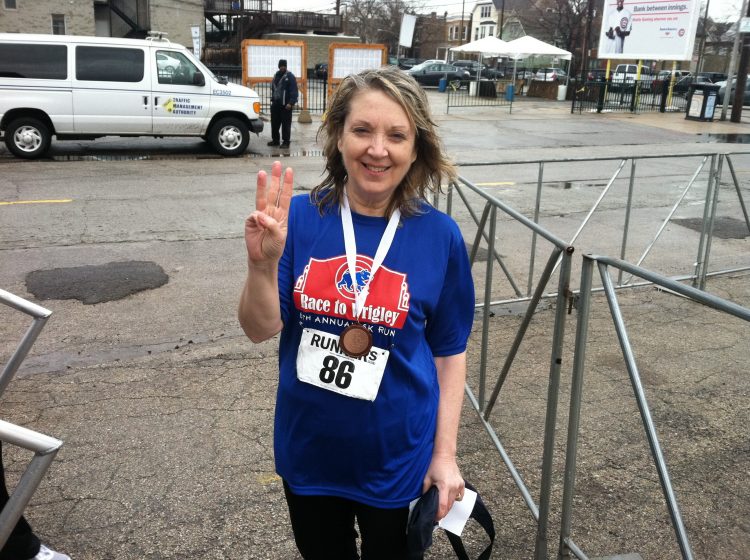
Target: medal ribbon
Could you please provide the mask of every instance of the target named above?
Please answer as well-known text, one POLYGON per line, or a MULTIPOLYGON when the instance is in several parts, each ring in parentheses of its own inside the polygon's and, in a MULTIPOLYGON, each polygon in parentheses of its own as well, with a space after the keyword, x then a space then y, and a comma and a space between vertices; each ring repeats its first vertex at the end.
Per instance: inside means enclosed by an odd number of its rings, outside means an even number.
POLYGON ((356 262, 357 250, 351 211, 346 190, 344 190, 342 209, 342 222, 348 267, 355 296, 354 313, 355 320, 358 321, 369 292, 369 287, 373 282, 376 272, 380 267, 392 244, 400 219, 400 212, 397 208, 391 216, 378 246, 371 268, 369 281, 360 292, 358 288, 356 273, 356 262))

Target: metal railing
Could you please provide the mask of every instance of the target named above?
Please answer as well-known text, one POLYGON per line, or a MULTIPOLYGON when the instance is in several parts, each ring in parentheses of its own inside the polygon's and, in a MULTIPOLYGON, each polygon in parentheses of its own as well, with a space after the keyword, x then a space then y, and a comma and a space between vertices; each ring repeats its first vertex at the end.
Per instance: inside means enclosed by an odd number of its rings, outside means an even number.
MULTIPOLYGON (((298 79, 299 99, 293 111, 298 112, 304 108, 313 113, 322 114, 326 109, 328 94, 328 82, 322 79, 314 78, 298 79)), ((230 83, 244 84, 241 66, 227 65, 213 65, 208 68, 218 76, 225 76, 230 83)), ((261 101, 263 112, 270 113, 271 95, 271 83, 267 80, 255 82, 250 85, 258 94, 261 101)))
MULTIPOLYGON (((579 297, 570 289, 573 264, 574 244, 623 171, 630 168, 627 179, 628 191, 625 200, 625 216, 619 250, 622 256, 626 251, 632 211, 636 198, 637 163, 642 159, 653 160, 655 156, 642 158, 606 158, 591 160, 557 160, 497 163, 492 165, 531 165, 537 167, 537 187, 533 218, 528 218, 475 184, 462 177, 450 185, 445 199, 446 213, 455 216, 463 211, 477 228, 470 252, 472 266, 476 263, 480 244, 486 244, 487 255, 483 281, 484 291, 476 307, 482 310, 478 371, 469 376, 465 389, 467 396, 511 476, 536 524, 535 560, 546 560, 549 546, 549 526, 557 411, 565 330, 565 315, 571 311, 574 299, 579 297), (554 299, 554 323, 549 340, 549 370, 545 414, 539 500, 538 505, 489 420, 543 297, 554 299), (585 162, 600 162, 608 160, 617 165, 614 172, 570 240, 565 240, 540 224, 545 167, 556 163, 585 162), (528 304, 502 364, 496 364, 497 378, 490 388, 490 322, 492 307, 520 302, 528 304), (526 291, 496 246, 496 239, 505 237, 498 233, 499 214, 509 217, 511 223, 532 235, 526 291), (509 299, 493 300, 493 292, 498 286, 494 273, 496 267, 500 268, 513 294, 509 299), (551 244, 547 262, 540 273, 535 272, 535 257, 539 240, 551 244), (454 208, 455 195, 463 202, 462 208, 454 208), (547 287, 554 281, 557 287, 551 292, 547 287)), ((649 253, 688 191, 696 185, 698 177, 705 178, 706 192, 704 200, 703 226, 700 233, 698 256, 693 273, 679 278, 691 280, 702 290, 707 276, 749 270, 750 266, 709 272, 709 258, 723 162, 731 169, 736 193, 750 236, 750 222, 730 154, 701 154, 697 156, 674 155, 682 163, 688 156, 699 160, 677 201, 640 258, 640 264, 649 253)), ((644 273, 640 266, 620 267, 617 288, 624 288, 645 285, 631 281, 636 276, 647 282, 664 278, 656 273, 644 273), (623 273, 631 274, 624 281, 623 273)), ((567 549, 586 558, 571 540, 564 541, 567 549)), ((460 222, 466 232, 466 218, 465 214, 460 222)), ((438 207, 440 200, 437 196, 433 203, 438 207)), ((697 288, 691 288, 690 293, 699 292, 697 288)), ((516 242, 518 236, 516 231, 512 237, 516 242)), ((674 277, 668 284, 677 283, 674 277)))
MULTIPOLYGON (((325 111, 328 95, 328 83, 324 80, 311 78, 304 80, 299 80, 298 85, 299 95, 298 102, 294 109, 297 112, 305 108, 312 113, 321 114, 325 111)), ((271 84, 268 80, 250 85, 260 97, 263 112, 270 113, 271 99, 271 84)))
MULTIPOLYGON (((12 531, 60 448, 63 442, 59 440, 7 422, 0 420, 0 442, 6 442, 32 451, 34 456, 21 477, 9 500, 0 512, 0 549, 4 546, 12 531)), ((0 302, 32 317, 33 321, 10 359, 0 374, 0 397, 4 391, 28 353, 50 315, 51 311, 0 289, 0 302)))
POLYGON ((535 559, 547 558, 553 459, 557 406, 559 393, 565 323, 573 248, 567 243, 496 198, 489 195, 465 179, 459 177, 459 182, 451 185, 448 195, 448 214, 453 210, 451 196, 454 190, 464 201, 478 227, 477 234, 472 250, 471 259, 473 264, 479 243, 484 239, 488 244, 488 255, 485 273, 485 287, 483 300, 482 332, 478 386, 478 398, 467 381, 465 392, 494 444, 537 524, 535 559), (535 503, 530 491, 489 421, 492 411, 539 303, 551 278, 558 260, 562 263, 557 284, 556 308, 553 335, 550 343, 551 349, 549 379, 547 398, 539 505, 535 503), (494 387, 488 401, 486 397, 488 368, 489 324, 491 313, 494 260, 506 271, 502 258, 495 249, 496 228, 498 209, 553 245, 549 257, 494 387), (463 188, 470 190, 485 200, 481 217, 477 217, 467 201, 463 188), (485 233, 488 224, 490 230, 485 233))
POLYGON ((676 497, 643 386, 609 269, 611 267, 635 276, 694 302, 738 318, 750 323, 750 309, 689 286, 680 283, 653 272, 618 259, 608 257, 584 255, 579 296, 577 321, 566 451, 565 476, 563 488, 559 558, 568 558, 568 552, 583 560, 588 558, 571 538, 571 527, 577 455, 588 331, 592 294, 592 281, 594 264, 598 267, 615 329, 650 449, 651 455, 657 470, 660 484, 683 560, 692 560, 693 555, 676 497))
POLYGON ((586 82, 576 86, 571 107, 571 113, 596 112, 631 112, 635 113, 652 112, 685 112, 687 105, 687 91, 674 91, 661 82, 644 80, 623 82, 610 79, 592 82, 586 82))
POLYGON ((512 111, 512 104, 513 96, 508 92, 513 80, 489 80, 483 79, 479 81, 475 80, 460 82, 460 87, 454 87, 451 83, 446 84, 446 114, 449 114, 451 108, 489 106, 498 106, 507 107, 512 111))
MULTIPOLYGON (((696 259, 691 263, 692 271, 683 270, 672 278, 691 281, 696 287, 703 288, 708 276, 746 270, 750 269, 750 264, 745 263, 738 267, 711 269, 711 250, 720 188, 725 178, 723 168, 729 168, 733 191, 745 225, 750 233, 750 218, 732 158, 738 156, 748 156, 750 152, 736 152, 723 154, 711 153, 650 155, 634 157, 562 158, 538 160, 474 163, 470 166, 496 166, 505 168, 500 174, 507 179, 513 178, 508 170, 520 167, 529 175, 531 170, 536 170, 533 222, 538 224, 544 211, 543 195, 545 186, 560 183, 548 179, 550 169, 567 168, 573 164, 581 168, 602 170, 604 164, 609 163, 614 167, 606 183, 584 215, 582 220, 566 243, 572 247, 583 234, 590 231, 593 218, 605 208, 604 200, 618 194, 618 187, 628 189, 625 193, 619 192, 623 216, 623 225, 618 247, 607 247, 606 251, 617 255, 623 260, 634 251, 631 239, 633 232, 632 215, 640 200, 640 183, 652 178, 645 173, 639 176, 639 171, 647 165, 668 161, 687 169, 693 166, 691 173, 684 172, 687 179, 685 184, 679 187, 679 194, 650 238, 639 252, 636 264, 641 265, 651 256, 678 209, 684 205, 688 194, 702 196, 703 211, 702 226, 698 240, 696 259)), ((515 299, 528 299, 532 292, 532 283, 536 273, 536 231, 532 235, 526 290, 521 289, 522 282, 504 268, 508 282, 515 294, 509 299, 491 303, 506 303, 515 299)), ((642 285, 634 283, 632 277, 624 278, 620 276, 617 282, 618 287, 642 285)), ((566 180, 568 186, 575 184, 576 180, 566 180)), ((468 207, 468 200, 458 192, 468 207)), ((606 252, 600 246, 598 252, 606 252)))

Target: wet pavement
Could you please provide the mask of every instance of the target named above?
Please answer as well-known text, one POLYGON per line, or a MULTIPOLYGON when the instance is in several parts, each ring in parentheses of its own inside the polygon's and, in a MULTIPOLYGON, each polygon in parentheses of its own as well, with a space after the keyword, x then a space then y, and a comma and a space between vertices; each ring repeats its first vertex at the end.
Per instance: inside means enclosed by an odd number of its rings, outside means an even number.
MULTIPOLYGON (((50 308, 54 313, 0 402, 1 418, 59 438, 65 443, 26 512, 41 539, 81 560, 133 560, 222 559, 297 560, 279 479, 273 471, 272 432, 277 369, 277 340, 253 346, 240 331, 235 315, 245 265, 241 227, 254 198, 254 174, 278 157, 295 168, 297 192, 306 192, 320 180, 322 157, 316 135, 319 117, 311 125, 295 123, 289 152, 266 147, 267 135, 252 140, 247 157, 221 160, 195 139, 103 139, 91 142, 54 142, 51 158, 36 163, 14 160, 0 147, 0 224, 0 287, 50 308), (119 291, 122 276, 130 293, 119 291)), ((748 325, 660 290, 643 288, 620 292, 621 303, 695 557, 743 560, 750 557, 747 421, 750 399, 748 325)), ((439 92, 428 93, 448 152, 488 192, 532 216, 536 168, 516 174, 503 167, 479 164, 563 158, 574 163, 547 168, 542 224, 569 239, 611 174, 605 164, 576 164, 584 158, 736 151, 744 146, 714 140, 749 134, 750 123, 693 122, 680 115, 571 115, 569 103, 523 100, 508 109, 454 109, 446 116, 439 92)), ((662 560, 680 557, 605 299, 599 295, 592 309, 572 538, 591 556, 662 560)), ((554 304, 547 300, 538 311, 490 420, 535 499, 538 495, 554 304)), ((477 486, 495 519, 498 535, 493 559, 525 560, 533 557, 536 524, 479 418, 467 402, 462 419, 459 455, 465 477, 477 486)), ((693 159, 645 164, 647 177, 632 220, 640 226, 630 241, 646 243, 693 172, 693 159)), ((566 320, 548 556, 556 557, 573 341, 578 314, 573 306, 566 320)), ((714 251, 717 267, 747 264, 750 246, 732 184, 722 184, 714 251)), ((680 243, 697 239, 703 198, 692 192, 667 230, 667 246, 646 263, 654 268, 678 258, 690 270, 697 254, 680 243)), ((491 390, 526 309, 521 303, 494 307, 488 330, 491 390)), ((607 199, 597 230, 576 242, 577 256, 620 234, 623 198, 607 199)), ((501 223, 499 252, 514 271, 529 266, 529 240, 510 219, 501 223)), ((0 358, 4 364, 28 325, 28 319, 0 306, 0 358)), ((750 307, 747 272, 709 279, 710 292, 750 307)), ((477 392, 481 337, 479 313, 469 349, 470 385, 477 392)), ((6 458, 11 485, 19 478, 29 454, 9 447, 6 458)), ((750 156, 737 157, 736 170, 745 199, 750 201, 750 156)), ((438 534, 430 559, 451 559, 445 538, 438 534)), ((472 551, 481 549, 481 533, 470 527, 467 539, 472 551)), ((475 283, 483 284, 486 248, 474 269, 475 283)), ((497 298, 511 291, 497 275, 497 298)), ((459 209, 456 217, 464 227, 470 218, 459 209)))

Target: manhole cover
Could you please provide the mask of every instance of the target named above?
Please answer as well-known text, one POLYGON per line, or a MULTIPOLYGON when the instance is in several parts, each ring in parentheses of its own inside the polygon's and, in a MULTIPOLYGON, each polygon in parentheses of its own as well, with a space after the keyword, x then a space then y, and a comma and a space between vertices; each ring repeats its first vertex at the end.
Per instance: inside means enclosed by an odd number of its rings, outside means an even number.
POLYGON ((125 261, 93 266, 91 265, 75 267, 33 271, 26 276, 27 290, 40 300, 59 299, 76 299, 85 304, 95 304, 120 299, 141 291, 157 288, 168 282, 169 278, 160 265, 150 261, 125 261))

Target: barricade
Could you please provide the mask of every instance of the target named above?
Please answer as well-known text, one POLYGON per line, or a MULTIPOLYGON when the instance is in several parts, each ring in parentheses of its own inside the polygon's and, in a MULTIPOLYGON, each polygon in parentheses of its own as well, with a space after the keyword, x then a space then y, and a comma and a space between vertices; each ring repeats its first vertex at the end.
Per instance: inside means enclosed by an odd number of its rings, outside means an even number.
POLYGON ((592 281, 594 265, 598 268, 614 326, 655 467, 682 558, 686 560, 692 560, 693 554, 670 476, 666 460, 657 433, 654 419, 646 397, 635 355, 621 311, 613 282, 609 272, 609 267, 626 272, 662 288, 667 292, 738 318, 750 324, 750 309, 716 296, 680 283, 653 272, 618 259, 602 256, 584 255, 577 307, 578 312, 571 389, 561 521, 559 558, 569 558, 571 553, 581 560, 586 560, 587 556, 576 544, 571 537, 571 525, 575 488, 576 468, 584 379, 585 361, 590 311, 592 304, 592 281))
MULTIPOLYGON (((748 154, 708 154, 649 156, 633 158, 564 159, 537 161, 484 163, 475 165, 524 166, 537 170, 537 185, 533 218, 527 217, 463 177, 450 185, 445 199, 446 211, 458 220, 468 241, 466 223, 477 225, 470 249, 471 266, 477 262, 481 244, 486 244, 486 268, 482 279, 477 275, 478 308, 482 311, 478 371, 469 371, 466 394, 510 474, 536 524, 535 560, 546 560, 549 546, 549 524, 553 482, 553 459, 565 329, 565 315, 571 312, 577 297, 571 287, 574 245, 605 199, 618 183, 628 185, 622 210, 624 214, 619 246, 613 248, 622 257, 627 253, 632 211, 638 204, 638 169, 656 161, 673 158, 689 178, 661 224, 642 252, 637 266, 620 266, 616 287, 621 288, 642 286, 665 277, 653 271, 643 274, 640 266, 649 255, 686 196, 700 184, 705 185, 705 192, 701 197, 704 208, 696 259, 691 259, 687 250, 680 253, 679 258, 688 261, 691 271, 672 276, 670 281, 687 280, 693 283, 690 294, 704 289, 707 277, 750 270, 750 262, 714 270, 709 266, 714 227, 724 164, 731 170, 734 189, 726 191, 739 202, 733 206, 741 210, 750 239, 750 221, 731 157, 748 154), (549 356, 539 496, 538 505, 491 422, 491 416, 534 317, 544 299, 554 300, 554 318, 550 336, 541 345, 549 356), (586 163, 596 165, 598 170, 605 162, 614 165, 613 173, 571 238, 564 238, 539 224, 543 212, 542 195, 545 173, 550 167, 574 164, 578 170, 586 163), (526 304, 525 311, 502 364, 492 363, 490 344, 490 319, 502 306, 526 304), (508 237, 516 244, 524 231, 531 239, 520 252, 527 251, 529 267, 525 278, 514 273, 513 266, 497 247, 496 238, 506 238, 498 233, 498 224, 514 229, 508 237), (547 242, 550 246, 546 263, 541 272, 534 270, 538 242, 547 242), (496 297, 497 290, 512 290, 512 295, 500 299, 496 297), (492 386, 489 376, 493 366, 499 372, 492 386), (503 273, 502 283, 494 278, 496 265, 503 273), (453 207, 457 195, 463 204, 453 207), (634 282, 638 277, 645 282, 634 282)), ((586 558, 570 539, 569 526, 563 527, 560 552, 586 558)), ((573 495, 565 494, 564 499, 571 500, 573 495)), ((571 513, 566 509, 567 523, 571 513)), ((537 337, 535 348, 541 347, 537 337)))
MULTIPOLYGON (((26 469, 7 503, 0 513, 0 549, 5 544, 17 522, 62 445, 62 441, 4 421, 0 420, 0 441, 18 446, 34 452, 34 456, 26 469)), ((0 397, 18 369, 51 314, 49 310, 0 289, 0 302, 33 317, 32 323, 0 375, 0 397)))
POLYGON ((473 80, 466 82, 448 83, 446 101, 446 114, 450 113, 450 108, 471 107, 485 107, 489 106, 508 107, 512 112, 513 95, 506 95, 508 87, 512 87, 512 80, 473 80))
POLYGON ((629 112, 633 113, 654 112, 685 112, 687 104, 685 92, 674 92, 660 82, 649 81, 624 83, 612 80, 608 81, 602 81, 586 82, 576 86, 571 107, 571 113, 629 112))

